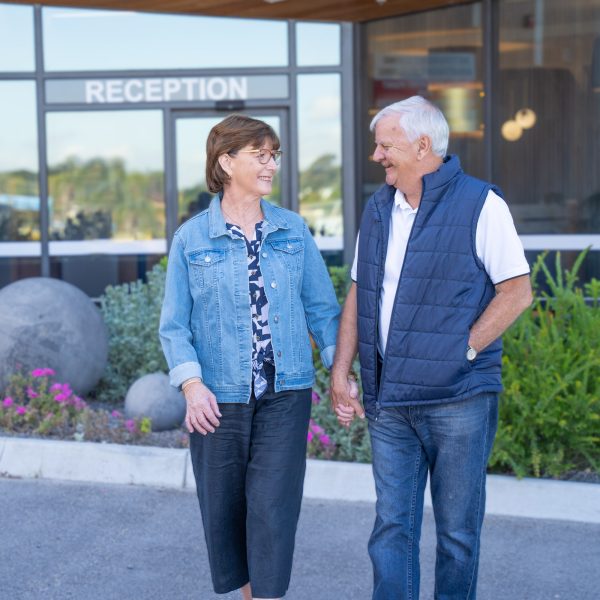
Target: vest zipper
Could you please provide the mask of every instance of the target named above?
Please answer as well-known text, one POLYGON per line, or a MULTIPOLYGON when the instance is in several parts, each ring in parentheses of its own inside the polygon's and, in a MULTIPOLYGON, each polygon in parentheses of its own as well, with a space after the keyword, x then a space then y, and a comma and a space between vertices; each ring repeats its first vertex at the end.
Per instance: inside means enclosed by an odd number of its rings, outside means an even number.
MULTIPOLYGON (((391 330, 392 321, 399 291, 408 253, 409 246, 411 241, 414 229, 418 217, 425 191, 425 182, 422 178, 422 191, 418 207, 411 228, 407 242, 403 263, 399 277, 393 304, 392 307, 392 314, 390 318, 388 333, 388 338, 391 330)), ((384 376, 386 364, 387 364, 386 359, 388 352, 388 342, 386 339, 386 347, 382 361, 380 384, 381 387, 384 382, 384 376)), ((383 269, 385 272, 385 261, 386 257, 383 257, 383 269)), ((379 404, 379 392, 377 395, 377 404, 379 404)), ((379 307, 379 299, 378 297, 376 306, 379 307)), ((375 344, 376 350, 377 353, 377 344, 375 344)), ((377 321, 377 331, 379 326, 377 321)))

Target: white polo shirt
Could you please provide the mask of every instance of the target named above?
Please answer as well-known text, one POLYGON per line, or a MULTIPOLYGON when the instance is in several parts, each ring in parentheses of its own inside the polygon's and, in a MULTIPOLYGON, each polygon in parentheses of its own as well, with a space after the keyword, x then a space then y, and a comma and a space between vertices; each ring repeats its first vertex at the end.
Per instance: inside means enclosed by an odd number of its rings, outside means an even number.
MULTIPOLYGON (((483 205, 477 224, 476 237, 476 252, 492 282, 495 284, 531 272, 526 260, 523 247, 517 233, 508 207, 504 200, 490 190, 483 205)), ((383 283, 379 299, 379 326, 378 347, 380 354, 384 356, 394 301, 410 234, 417 210, 412 208, 407 202, 403 193, 396 189, 390 225, 383 283)), ((352 280, 356 281, 359 234, 357 238, 355 255, 351 272, 352 280)))

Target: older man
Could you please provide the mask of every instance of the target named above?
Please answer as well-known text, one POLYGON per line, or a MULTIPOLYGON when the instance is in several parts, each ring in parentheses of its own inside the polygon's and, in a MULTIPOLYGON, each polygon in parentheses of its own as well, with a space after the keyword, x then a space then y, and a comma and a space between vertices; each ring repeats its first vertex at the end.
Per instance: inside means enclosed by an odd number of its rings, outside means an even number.
POLYGON ((419 599, 419 544, 426 479, 429 472, 437 536, 435 596, 439 600, 476 598, 480 532, 484 514, 486 467, 496 432, 501 381, 501 335, 532 301, 528 265, 507 206, 497 187, 464 174, 456 156, 446 156, 449 130, 442 112, 426 100, 416 96, 382 109, 370 123, 376 139, 373 160, 385 167, 385 182, 369 200, 362 218, 352 274, 353 282, 344 307, 332 377, 332 399, 339 421, 347 425, 355 415, 368 417, 377 495, 376 520, 368 547, 374 570, 373 600, 419 599), (357 399, 349 375, 357 347, 360 355, 364 410, 357 399))

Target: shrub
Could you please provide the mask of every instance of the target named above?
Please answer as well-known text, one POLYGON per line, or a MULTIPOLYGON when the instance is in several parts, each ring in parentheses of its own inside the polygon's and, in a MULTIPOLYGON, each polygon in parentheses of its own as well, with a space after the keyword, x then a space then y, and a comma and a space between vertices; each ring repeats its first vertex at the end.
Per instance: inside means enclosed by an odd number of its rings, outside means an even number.
POLYGON ((158 337, 159 318, 164 292, 166 267, 163 261, 147 273, 147 284, 141 281, 117 286, 109 286, 101 299, 101 310, 109 332, 109 352, 107 369, 95 392, 98 399, 110 402, 122 402, 131 384, 142 375, 159 371, 166 372, 167 368, 158 337))
POLYGON ((504 336, 503 375, 505 390, 501 398, 499 428, 490 463, 492 470, 511 471, 520 476, 559 476, 571 470, 600 469, 600 313, 598 309, 600 294, 600 282, 594 279, 582 288, 577 286, 577 273, 585 257, 583 251, 571 269, 563 272, 560 266, 560 252, 556 256, 556 276, 552 275, 545 263, 546 255, 540 255, 532 271, 534 287, 542 273, 550 292, 538 294, 532 306, 504 336))
POLYGON ((9 433, 28 433, 38 435, 92 441, 107 441, 129 443, 139 440, 151 432, 151 423, 149 419, 126 419, 120 412, 93 411, 83 399, 75 394, 68 383, 51 382, 55 371, 47 368, 40 368, 26 374, 16 373, 9 380, 5 396, 0 405, 0 428, 9 433))
POLYGON ((26 374, 18 373, 14 374, 10 377, 0 409, 0 426, 9 431, 20 433, 29 432, 41 435, 60 434, 73 428, 79 415, 86 407, 86 403, 78 396, 74 394, 68 383, 52 383, 51 378, 55 374, 53 370, 48 368, 39 368, 26 374))
POLYGON ((350 271, 348 266, 329 266, 328 271, 338 300, 340 304, 343 304, 350 287, 351 282, 350 275, 350 271))
MULTIPOLYGON (((562 271, 559 252, 556 256, 556 276, 552 275, 545 262, 546 255, 540 255, 532 271, 536 299, 533 304, 504 335, 503 377, 505 390, 501 397, 498 433, 490 461, 490 472, 515 473, 519 476, 562 476, 573 470, 600 472, 600 294, 600 281, 593 279, 582 287, 577 285, 577 273, 588 252, 582 252, 571 270, 562 271), (540 292, 538 282, 543 277, 550 293, 540 292)), ((309 444, 309 455, 317 457, 366 462, 372 459, 366 423, 355 419, 349 430, 340 427, 329 406, 329 377, 315 353, 317 376, 315 387, 319 399, 312 407, 312 420, 322 427, 331 444, 326 447, 315 443, 309 444)))
POLYGON ((329 393, 329 373, 319 364, 316 383, 314 388, 311 424, 309 428, 309 439, 308 456, 312 458, 318 458, 354 462, 371 462, 371 449, 366 420, 354 419, 349 428, 340 426, 335 415, 331 409, 329 393), (323 443, 322 436, 326 436, 327 443, 323 443), (319 428, 315 434, 315 425, 319 428))

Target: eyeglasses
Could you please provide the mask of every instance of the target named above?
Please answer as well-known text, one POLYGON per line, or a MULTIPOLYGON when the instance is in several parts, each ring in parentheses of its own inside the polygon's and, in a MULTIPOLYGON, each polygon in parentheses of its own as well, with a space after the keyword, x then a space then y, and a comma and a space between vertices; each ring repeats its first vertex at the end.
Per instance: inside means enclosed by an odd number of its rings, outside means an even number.
POLYGON ((278 150, 272 150, 265 148, 260 149, 250 150, 239 150, 240 153, 252 153, 256 154, 258 159, 259 163, 266 166, 272 157, 276 165, 279 165, 281 160, 282 151, 278 150))

